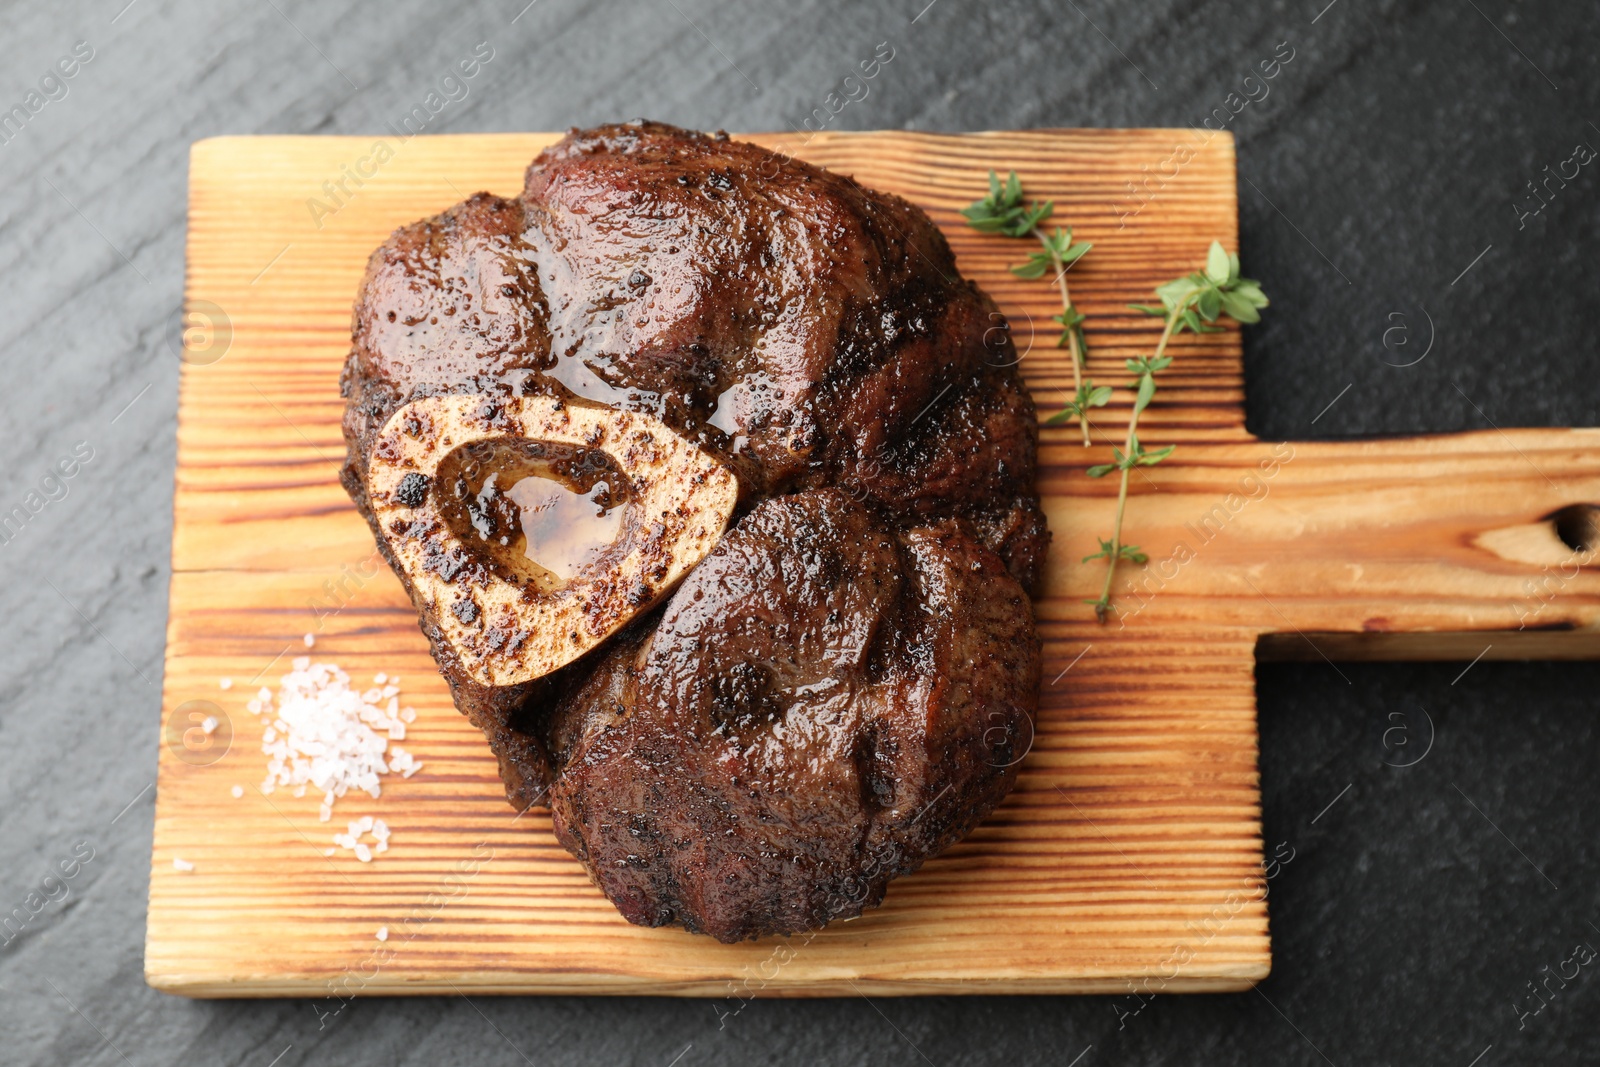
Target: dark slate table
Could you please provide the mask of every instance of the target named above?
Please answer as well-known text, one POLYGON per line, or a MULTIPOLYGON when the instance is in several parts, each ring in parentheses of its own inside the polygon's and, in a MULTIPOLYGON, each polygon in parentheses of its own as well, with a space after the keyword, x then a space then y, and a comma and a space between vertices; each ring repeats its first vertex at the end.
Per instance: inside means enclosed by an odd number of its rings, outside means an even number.
POLYGON ((799 124, 879 42, 891 42, 897 58, 831 126, 965 130, 1009 127, 1194 125, 1226 100, 1285 41, 1295 57, 1237 117, 1244 261, 1275 298, 1267 323, 1246 335, 1253 428, 1267 437, 1335 436, 1524 425, 1600 425, 1600 378, 1585 316, 1594 315, 1600 166, 1533 200, 1530 187, 1585 142, 1600 147, 1600 8, 1588 0, 1540 4, 1487 0, 978 3, 918 0, 871 7, 835 0, 738 5, 682 0, 633 5, 562 0, 367 4, 294 0, 215 4, 111 0, 0 8, 0 106, 20 103, 79 44, 72 78, 46 81, 37 112, 0 144, 0 416, 5 452, 0 512, 19 504, 76 447, 93 455, 0 554, 0 905, 19 907, 64 860, 75 872, 0 950, 0 1064, 745 1064, 1476 1064, 1600 1062, 1600 965, 1534 1002, 1528 991, 1584 942, 1600 948, 1596 665, 1451 664, 1342 667, 1348 683, 1322 662, 1260 669, 1266 841, 1295 855, 1271 885, 1276 971, 1257 991, 1225 996, 1157 996, 1134 1016, 1110 998, 934 998, 755 1003, 723 1030, 706 1001, 452 998, 360 1002, 323 1030, 309 1001, 193 1003, 145 987, 141 959, 168 568, 177 362, 170 340, 182 289, 187 145, 211 134, 371 132, 409 110, 477 42, 491 42, 496 58, 434 125, 440 131, 555 129, 642 114, 698 128, 775 129, 799 124), (1435 723, 1435 745, 1420 764, 1396 768, 1393 712, 1435 723))

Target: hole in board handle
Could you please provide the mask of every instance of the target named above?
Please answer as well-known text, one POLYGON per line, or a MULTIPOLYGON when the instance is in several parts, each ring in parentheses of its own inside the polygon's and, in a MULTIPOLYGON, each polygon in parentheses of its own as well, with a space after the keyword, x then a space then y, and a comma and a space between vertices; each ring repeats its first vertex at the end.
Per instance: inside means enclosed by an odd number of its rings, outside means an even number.
POLYGON ((1546 517, 1552 524, 1555 533, 1566 546, 1575 552, 1586 553, 1600 547, 1600 507, 1589 504, 1574 504, 1561 508, 1546 517))

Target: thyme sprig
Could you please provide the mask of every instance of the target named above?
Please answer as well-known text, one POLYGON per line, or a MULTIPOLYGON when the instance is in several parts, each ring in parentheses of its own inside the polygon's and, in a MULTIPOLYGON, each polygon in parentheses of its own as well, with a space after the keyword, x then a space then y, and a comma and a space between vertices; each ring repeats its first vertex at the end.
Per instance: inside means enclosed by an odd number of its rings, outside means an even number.
POLYGON ((1130 385, 1136 392, 1123 448, 1113 450, 1113 462, 1089 467, 1088 476, 1098 478, 1117 470, 1121 474, 1113 534, 1109 540, 1100 539, 1101 551, 1084 557, 1083 562, 1104 558, 1108 564, 1100 599, 1084 601, 1093 605, 1098 619, 1104 623, 1110 611, 1112 585, 1118 562, 1146 563, 1148 556, 1136 545, 1123 544, 1122 535, 1131 472, 1135 467, 1156 465, 1173 453, 1175 445, 1150 451, 1138 440, 1137 429, 1140 414, 1148 407, 1156 392, 1156 375, 1170 366, 1173 358, 1165 355, 1170 338, 1186 330, 1196 333, 1219 332, 1216 322, 1223 313, 1244 324, 1260 322, 1259 310, 1270 303, 1257 281, 1241 277, 1238 256, 1225 251, 1219 242, 1212 241, 1204 269, 1167 282, 1155 289, 1162 306, 1129 305, 1135 309, 1164 319, 1164 326, 1152 356, 1126 360, 1126 367, 1138 377, 1130 385))
POLYGON ((1043 250, 1030 254, 1026 261, 1009 269, 1021 279, 1039 279, 1051 270, 1061 298, 1062 312, 1051 318, 1063 327, 1057 346, 1069 349, 1074 373, 1074 396, 1060 411, 1045 421, 1051 426, 1077 419, 1085 446, 1090 445, 1088 409, 1105 405, 1113 393, 1110 387, 1095 385, 1084 377, 1088 350, 1082 327, 1086 317, 1073 306, 1065 274, 1068 268, 1093 247, 1087 242, 1074 243, 1071 228, 1056 227, 1053 234, 1040 227, 1053 214, 1053 201, 1037 201, 1024 205, 1021 181, 1013 170, 1003 183, 993 170, 989 171, 990 193, 961 211, 971 225, 980 232, 1001 234, 1015 238, 1036 238, 1043 250))

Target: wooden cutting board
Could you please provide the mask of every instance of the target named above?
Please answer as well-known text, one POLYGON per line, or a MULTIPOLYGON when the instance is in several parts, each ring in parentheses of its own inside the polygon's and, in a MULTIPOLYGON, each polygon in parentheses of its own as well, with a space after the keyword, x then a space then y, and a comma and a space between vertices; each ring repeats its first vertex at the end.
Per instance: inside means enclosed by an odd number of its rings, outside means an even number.
MULTIPOLYGON (((1558 535, 1552 512, 1600 500, 1600 431, 1512 430, 1351 443, 1259 442, 1246 432, 1239 332, 1184 338, 1141 427, 1146 442, 1180 446, 1170 461, 1135 478, 1127 530, 1153 557, 1118 583, 1122 619, 1098 626, 1083 599, 1097 594, 1102 565, 1078 563, 1109 530, 1115 484, 1082 473, 1107 458, 1129 408, 1125 388, 1100 416, 1102 439, 1086 451, 1069 428, 1044 430, 1041 484, 1055 537, 1047 596, 1038 602, 1046 677, 1032 745, 1013 796, 964 842, 891 888, 884 907, 817 935, 726 946, 681 932, 628 926, 553 838, 547 814, 510 811, 483 739, 453 709, 397 580, 378 562, 368 530, 340 488, 339 373, 349 339, 350 306, 368 254, 395 228, 483 190, 515 195, 528 162, 552 134, 411 138, 221 138, 193 147, 171 594, 146 958, 147 979, 160 990, 203 996, 505 992, 658 993, 712 997, 719 1016, 757 995, 1215 991, 1247 988, 1270 970, 1253 675, 1257 654, 1304 658, 1592 657, 1600 653, 1600 575, 1558 535), (418 717, 405 744, 425 765, 413 778, 390 777, 379 800, 350 795, 321 824, 316 796, 262 795, 261 726, 244 703, 285 671, 310 632, 316 659, 338 663, 359 680, 395 674, 418 717), (392 848, 369 864, 323 853, 345 822, 369 813, 393 827, 392 848), (193 732, 204 713, 220 720, 212 735, 193 732)), ((964 270, 1005 308, 1041 412, 1054 411, 1070 388, 1070 366, 1055 345, 1053 289, 1006 273, 1024 245, 965 228, 956 211, 984 191, 988 168, 1014 169, 1096 248, 1072 271, 1073 296, 1088 316, 1094 379, 1124 386, 1123 359, 1153 347, 1159 323, 1126 310, 1160 281, 1198 267, 1212 238, 1237 248, 1235 168, 1232 139, 1182 129, 937 135, 884 133, 755 138, 921 204, 946 231, 964 270)), ((1329 338, 1328 350, 1349 359, 1367 339, 1329 338)))

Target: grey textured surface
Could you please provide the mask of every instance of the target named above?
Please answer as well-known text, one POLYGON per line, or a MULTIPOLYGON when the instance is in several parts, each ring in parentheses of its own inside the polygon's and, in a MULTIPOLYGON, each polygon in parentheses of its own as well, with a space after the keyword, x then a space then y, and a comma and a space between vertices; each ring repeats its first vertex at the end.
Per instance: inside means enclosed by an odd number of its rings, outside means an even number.
POLYGON ((1261 434, 1295 437, 1600 422, 1600 379, 1584 318, 1593 313, 1600 182, 1592 165, 1519 226, 1518 198, 1581 141, 1600 146, 1600 9, 1590 0, 1510 4, 1508 0, 1072 3, 723 4, 686 0, 636 5, 514 0, 491 3, 109 3, 0 8, 0 105, 18 102, 77 40, 95 55, 0 151, 0 426, 5 427, 0 511, 10 510, 82 441, 94 456, 0 554, 0 904, 21 906, 60 862, 94 853, 0 952, 0 1064, 93 1064, 794 1063, 1482 1064, 1600 1061, 1600 980, 1591 964, 1532 1015, 1527 988, 1584 941, 1600 947, 1596 666, 1475 665, 1359 667, 1276 666, 1260 671, 1266 837, 1294 852, 1271 886, 1276 972, 1258 991, 1233 996, 1130 998, 993 998, 755 1003, 721 1030, 712 1006, 699 1001, 453 998, 361 1002, 322 1028, 309 1002, 202 1003, 163 997, 143 985, 141 961, 169 545, 176 369, 169 333, 182 288, 187 144, 218 133, 364 133, 400 115, 480 40, 497 51, 468 98, 438 116, 436 131, 553 129, 640 114, 702 128, 765 129, 797 125, 878 41, 891 41, 897 58, 832 126, 960 130, 1034 125, 1195 125, 1283 40, 1296 50, 1266 97, 1238 116, 1244 262, 1276 299, 1266 324, 1247 335, 1252 424, 1261 434), (1397 769, 1393 712, 1422 740, 1427 710, 1436 740, 1422 763, 1397 769))

